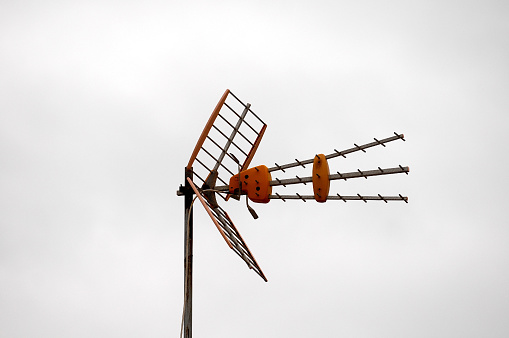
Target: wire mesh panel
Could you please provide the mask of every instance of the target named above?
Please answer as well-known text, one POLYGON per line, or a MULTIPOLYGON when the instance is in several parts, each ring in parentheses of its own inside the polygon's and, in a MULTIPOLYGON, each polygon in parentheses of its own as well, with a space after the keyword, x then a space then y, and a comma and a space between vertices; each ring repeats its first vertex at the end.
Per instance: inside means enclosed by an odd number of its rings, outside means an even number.
POLYGON ((227 186, 231 177, 243 170, 247 169, 260 143, 267 125, 251 110, 249 103, 244 103, 228 90, 226 90, 211 115, 195 147, 186 169, 193 171, 193 181, 189 180, 190 184, 216 226, 230 248, 252 269, 265 281, 267 280, 228 214, 218 205, 216 199, 217 195, 224 197, 220 194, 216 194, 213 190, 216 185, 227 186))
POLYGON ((261 269, 258 265, 255 259, 235 226, 227 213, 220 206, 213 208, 209 203, 209 206, 212 210, 216 219, 219 223, 223 230, 231 245, 232 250, 240 257, 242 258, 249 268, 254 270, 264 281, 268 281, 267 280, 261 269))
POLYGON ((189 178, 188 181, 197 196, 216 226, 228 245, 238 256, 242 258, 249 268, 255 271, 263 280, 267 282, 267 280, 261 269, 229 216, 222 208, 215 203, 211 202, 209 195, 199 190, 189 178))
POLYGON ((188 164, 188 168, 192 168, 197 183, 204 184, 211 172, 217 171, 217 185, 228 185, 230 177, 247 168, 251 161, 267 126, 251 109, 249 104, 245 104, 232 93, 228 89, 219 102, 205 127, 188 164))

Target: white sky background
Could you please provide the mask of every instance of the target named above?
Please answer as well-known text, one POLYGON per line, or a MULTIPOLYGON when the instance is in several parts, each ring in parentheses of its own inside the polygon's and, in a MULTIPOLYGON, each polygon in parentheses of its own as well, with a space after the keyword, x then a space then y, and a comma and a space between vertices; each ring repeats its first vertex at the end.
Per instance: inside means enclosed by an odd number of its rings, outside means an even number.
MULTIPOLYGON (((252 205, 261 217, 254 222, 242 202, 223 202, 270 282, 265 283, 226 246, 200 205, 195 210, 195 251, 193 329, 195 337, 508 337, 509 265, 506 179, 509 69, 509 3, 502 1, 378 1, 198 2, 147 1, 47 2, 16 1, 0 5, 0 335, 7 337, 175 337, 179 335, 183 296, 183 199, 175 196, 192 150, 205 123, 226 87, 246 102, 269 126, 252 165, 284 163, 365 143, 391 136, 394 131, 405 134, 407 142, 399 141, 329 162, 332 172, 409 165, 411 174, 332 183, 332 193, 408 195, 411 203, 351 202, 332 201, 325 204, 273 201, 266 205, 252 205)), ((310 193, 309 184, 299 191, 310 193)))

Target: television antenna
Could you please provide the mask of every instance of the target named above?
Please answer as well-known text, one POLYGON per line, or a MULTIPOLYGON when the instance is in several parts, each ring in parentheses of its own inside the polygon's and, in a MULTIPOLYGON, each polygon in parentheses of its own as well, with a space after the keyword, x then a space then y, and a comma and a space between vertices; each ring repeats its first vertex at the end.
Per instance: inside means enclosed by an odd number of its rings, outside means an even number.
POLYGON ((255 220, 258 216, 247 200, 257 203, 267 203, 272 200, 299 200, 303 201, 312 200, 322 203, 329 200, 354 201, 400 201, 408 203, 408 198, 404 196, 360 195, 329 195, 330 182, 334 180, 345 180, 392 174, 409 173, 409 167, 378 168, 374 170, 358 170, 354 172, 330 172, 328 160, 337 157, 345 157, 349 154, 377 146, 386 147, 387 143, 397 140, 405 140, 404 135, 395 132, 392 136, 361 145, 354 144, 354 147, 340 151, 336 150, 328 155, 316 154, 311 158, 280 165, 276 163, 272 168, 262 165, 248 168, 260 143, 267 126, 251 109, 251 105, 243 102, 230 91, 226 90, 213 111, 193 151, 185 170, 185 181, 176 194, 184 197, 184 264, 185 268, 184 285, 184 301, 181 332, 185 338, 192 338, 192 282, 193 248, 193 203, 197 198, 203 206, 226 243, 246 264, 266 282, 266 277, 228 214, 217 202, 218 196, 226 202, 231 198, 238 200, 245 195, 247 208, 255 220), (313 195, 302 195, 298 193, 287 195, 272 192, 272 187, 308 183, 313 185, 313 195), (305 167, 312 164, 311 176, 280 179, 273 179, 271 173, 298 167, 305 167))

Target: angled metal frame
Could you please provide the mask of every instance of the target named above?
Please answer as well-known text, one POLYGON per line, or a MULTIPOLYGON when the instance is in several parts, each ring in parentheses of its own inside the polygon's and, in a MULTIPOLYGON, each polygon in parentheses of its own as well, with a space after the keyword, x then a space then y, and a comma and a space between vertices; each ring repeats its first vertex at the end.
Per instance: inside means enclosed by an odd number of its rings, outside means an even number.
POLYGON ((217 194, 226 199, 222 195, 214 193, 216 181, 226 185, 233 173, 245 170, 250 164, 261 141, 267 126, 251 109, 251 104, 243 102, 229 90, 226 90, 216 106, 202 132, 185 169, 192 171, 193 175, 202 181, 201 190, 188 176, 186 182, 197 196, 226 242, 231 249, 245 261, 249 268, 253 269, 263 280, 268 281, 227 213, 217 204, 216 198, 217 194), (216 125, 218 116, 230 129, 229 136, 216 125), (215 155, 211 149, 206 149, 204 145, 208 140, 219 153, 215 155), (246 141, 248 146, 243 148, 237 144, 238 136, 246 141), (233 146, 241 152, 236 156, 228 150, 233 146), (215 140, 211 134, 213 130, 217 131, 221 137, 215 140), (198 174, 199 170, 194 168, 195 163, 200 165, 202 172, 198 174), (212 160, 213 165, 207 165, 204 159, 212 160), (245 133, 241 132, 243 125, 248 129, 245 133), (242 111, 238 112, 234 105, 241 107, 242 111), (230 162, 230 167, 226 166, 226 161, 230 162), (225 113, 230 113, 229 119, 225 113), (247 121, 250 116, 252 121, 247 121), (227 103, 230 98, 232 102, 227 103))
POLYGON ((230 177, 239 170, 247 169, 252 160, 264 134, 267 126, 252 110, 249 103, 244 103, 230 91, 226 90, 213 111, 196 144, 186 168, 193 168, 194 175, 204 184, 209 173, 214 170, 218 172, 217 180, 220 184, 227 185, 230 177), (230 130, 226 131, 219 127, 220 122, 230 130), (243 132, 241 128, 247 128, 243 132))
POLYGON ((202 192, 194 184, 190 178, 186 179, 197 196, 223 238, 227 244, 238 256, 242 258, 249 268, 254 270, 263 280, 267 282, 266 278, 251 252, 228 214, 218 205, 214 206, 202 192))

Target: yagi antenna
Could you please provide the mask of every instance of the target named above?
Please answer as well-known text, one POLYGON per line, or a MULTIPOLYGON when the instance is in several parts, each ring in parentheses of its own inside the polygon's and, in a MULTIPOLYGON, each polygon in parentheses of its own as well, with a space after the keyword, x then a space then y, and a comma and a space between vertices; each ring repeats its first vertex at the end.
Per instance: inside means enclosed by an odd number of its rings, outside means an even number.
POLYGON ((331 200, 352 201, 382 201, 386 203, 390 201, 403 201, 408 204, 408 198, 400 194, 396 196, 370 195, 353 195, 329 194, 331 181, 404 173, 408 175, 409 167, 400 165, 392 168, 379 168, 372 170, 359 170, 351 172, 330 171, 328 160, 337 157, 346 158, 346 155, 378 146, 386 147, 387 143, 397 140, 405 140, 404 135, 396 133, 392 136, 361 145, 354 143, 354 147, 340 151, 336 150, 328 155, 316 154, 311 158, 280 165, 276 163, 272 168, 262 165, 249 168, 251 162, 260 143, 267 126, 251 109, 251 105, 240 100, 227 89, 213 111, 201 134, 185 169, 185 177, 184 186, 181 185, 177 195, 185 197, 185 250, 184 305, 181 332, 186 338, 192 337, 192 264, 193 242, 193 217, 192 208, 194 200, 198 198, 226 243, 246 264, 266 282, 266 277, 228 214, 217 202, 218 196, 226 202, 231 198, 239 200, 243 195, 246 199, 246 205, 253 218, 257 219, 258 215, 248 203, 248 199, 255 203, 267 203, 274 199, 283 201, 292 200, 314 200, 321 203, 331 200), (313 188, 313 195, 302 194, 288 195, 271 192, 273 187, 309 183, 313 188), (306 164, 310 166, 310 176, 302 177, 297 176, 286 178, 272 178, 272 173, 278 171, 285 173, 289 169, 297 167, 307 168, 306 164))

